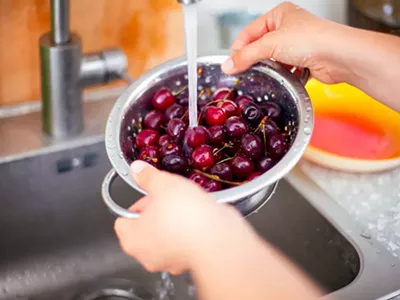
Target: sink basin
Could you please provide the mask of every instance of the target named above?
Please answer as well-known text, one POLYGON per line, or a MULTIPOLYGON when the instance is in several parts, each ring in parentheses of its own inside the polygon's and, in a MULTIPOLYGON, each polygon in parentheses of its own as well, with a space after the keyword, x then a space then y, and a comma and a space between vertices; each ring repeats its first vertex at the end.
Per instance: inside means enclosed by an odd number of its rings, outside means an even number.
MULTIPOLYGON (((86 124, 86 133, 77 139, 56 143, 43 139, 40 133, 40 112, 31 112, 25 115, 0 119, 0 204, 0 299, 22 299, 35 300, 154 299, 160 284, 160 274, 149 274, 134 260, 122 254, 113 230, 114 216, 109 213, 101 198, 100 188, 102 180, 111 167, 106 154, 102 132, 108 112, 113 103, 113 99, 106 101, 95 101, 85 104, 86 124)), ((281 181, 272 199, 256 214, 252 215, 248 219, 261 236, 280 249, 325 289, 327 299, 387 299, 399 293, 400 268, 396 259, 372 239, 359 236, 362 232, 334 202, 301 174, 294 171, 286 179, 281 181)), ((115 180, 111 191, 113 198, 126 208, 140 196, 121 180, 115 180)), ((189 299, 188 275, 173 278, 177 300, 189 299)))
MULTIPOLYGON (((33 156, 0 164, 0 192, 2 204, 0 220, 0 235, 1 239, 0 258, 0 299, 18 298, 39 299, 69 299, 92 284, 96 284, 100 289, 113 284, 112 279, 124 279, 147 289, 150 293, 154 293, 160 274, 148 274, 133 260, 127 257, 121 252, 113 231, 114 218, 102 203, 100 192, 100 183, 110 167, 102 141, 87 146, 33 156)), ((248 219, 261 235, 281 249, 324 287, 327 293, 337 290, 351 283, 356 277, 360 268, 360 261, 356 249, 291 186, 284 179, 280 184, 274 197, 256 214, 248 219)), ((115 182, 112 192, 115 199, 127 206, 140 196, 120 180, 115 182)))

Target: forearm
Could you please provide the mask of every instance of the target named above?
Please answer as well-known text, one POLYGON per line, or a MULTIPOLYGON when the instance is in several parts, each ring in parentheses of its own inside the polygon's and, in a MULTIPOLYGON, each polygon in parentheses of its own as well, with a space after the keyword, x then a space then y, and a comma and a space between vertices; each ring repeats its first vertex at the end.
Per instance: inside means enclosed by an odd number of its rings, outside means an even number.
POLYGON ((270 246, 263 242, 243 220, 238 221, 233 218, 224 218, 225 224, 215 229, 213 235, 201 246, 202 251, 197 253, 192 270, 192 274, 202 300, 227 299, 236 300, 250 299, 254 300, 263 299, 316 299, 319 294, 316 287, 293 265, 270 246))
POLYGON ((400 38, 394 36, 363 30, 348 28, 346 41, 342 44, 341 59, 343 64, 348 66, 349 71, 345 79, 346 82, 358 88, 385 105, 400 112, 400 101, 397 96, 400 92, 399 76, 400 72, 400 38))

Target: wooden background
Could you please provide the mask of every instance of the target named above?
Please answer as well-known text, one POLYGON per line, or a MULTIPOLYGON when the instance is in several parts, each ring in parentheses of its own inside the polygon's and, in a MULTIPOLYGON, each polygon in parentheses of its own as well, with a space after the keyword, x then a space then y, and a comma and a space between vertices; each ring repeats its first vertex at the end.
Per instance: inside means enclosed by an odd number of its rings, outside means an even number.
MULTIPOLYGON (((184 47, 181 9, 176 0, 70 0, 71 4, 70 14, 72 31, 78 33, 82 40, 84 53, 112 47, 121 47, 127 55, 129 63, 129 73, 135 77, 152 67, 168 59, 182 55, 184 47)), ((50 31, 50 0, 0 0, 0 106, 18 103, 40 99, 40 81, 38 40, 41 34, 50 31)))

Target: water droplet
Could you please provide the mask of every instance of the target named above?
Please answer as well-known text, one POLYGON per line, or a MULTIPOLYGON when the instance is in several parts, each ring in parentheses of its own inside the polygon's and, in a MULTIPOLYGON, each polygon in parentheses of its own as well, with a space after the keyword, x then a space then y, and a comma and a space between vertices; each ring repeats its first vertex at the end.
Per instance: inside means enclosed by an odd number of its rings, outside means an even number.
POLYGON ((266 95, 265 94, 264 99, 268 101, 269 99, 268 95, 266 95))
POLYGON ((307 119, 306 117, 304 121, 306 122, 304 123, 306 123, 310 122, 309 121, 308 117, 307 119))
POLYGON ((123 157, 123 153, 121 152, 119 152, 118 155, 122 160, 123 157))
POLYGON ((312 133, 312 131, 310 127, 305 127, 304 129, 304 133, 308 135, 312 133))
POLYGON ((238 90, 238 94, 239 96, 243 95, 243 91, 242 90, 238 90))
POLYGON ((257 101, 260 102, 262 102, 262 98, 261 97, 257 97, 257 101))
POLYGON ((210 83, 211 81, 211 76, 207 76, 209 77, 206 77, 205 81, 206 83, 210 83))
POLYGON ((211 88, 211 92, 212 90, 213 92, 216 91, 216 87, 214 86, 212 86, 211 88))
POLYGON ((307 112, 310 112, 311 111, 311 107, 309 105, 306 109, 307 112))
POLYGON ((198 84, 198 89, 199 91, 203 90, 203 86, 199 85, 198 84))
POLYGON ((188 80, 186 79, 188 79, 188 75, 186 73, 184 76, 184 79, 188 80))
POLYGON ((124 176, 126 176, 130 173, 125 169, 124 168, 121 172, 121 174, 124 176))
POLYGON ((283 85, 284 83, 283 79, 282 81, 281 79, 280 84, 283 85))
POLYGON ((181 85, 181 81, 176 81, 176 86, 180 86, 181 85))

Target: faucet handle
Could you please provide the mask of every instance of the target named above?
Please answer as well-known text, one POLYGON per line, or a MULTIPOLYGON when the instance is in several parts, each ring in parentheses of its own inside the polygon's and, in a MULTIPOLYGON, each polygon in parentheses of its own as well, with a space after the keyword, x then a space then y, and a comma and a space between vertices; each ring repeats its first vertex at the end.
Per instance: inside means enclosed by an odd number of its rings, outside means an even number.
POLYGON ((82 59, 81 65, 80 80, 81 84, 86 87, 101 84, 107 83, 112 81, 121 79, 121 74, 125 73, 127 69, 128 65, 127 58, 123 51, 117 48, 112 49, 104 50, 103 51, 90 53, 84 55, 82 59))

